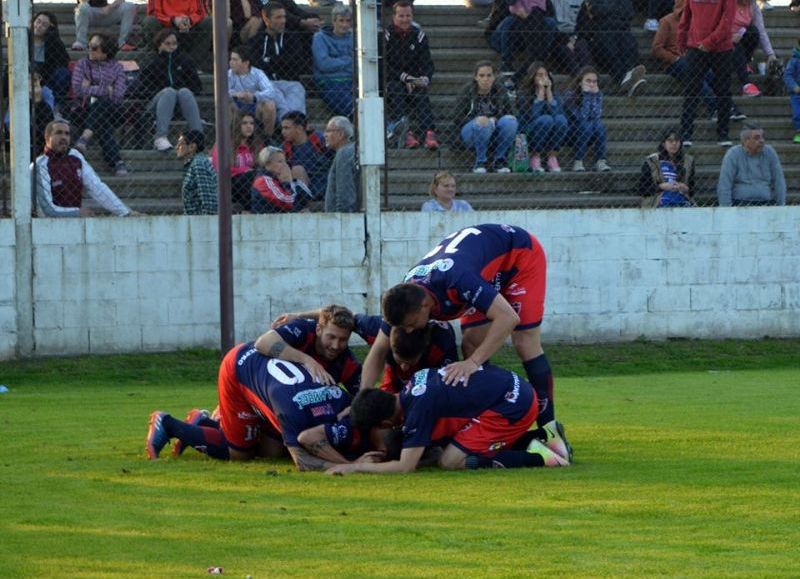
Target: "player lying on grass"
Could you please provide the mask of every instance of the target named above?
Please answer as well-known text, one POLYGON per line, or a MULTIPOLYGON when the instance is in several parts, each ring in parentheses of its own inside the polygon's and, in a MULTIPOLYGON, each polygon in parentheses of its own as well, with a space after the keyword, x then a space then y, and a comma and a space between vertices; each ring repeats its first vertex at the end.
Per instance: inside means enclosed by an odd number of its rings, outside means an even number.
POLYGON ((334 475, 355 472, 402 473, 415 471, 426 447, 433 443, 447 443, 439 459, 439 467, 449 469, 494 467, 507 468, 553 466, 569 466, 569 459, 555 452, 533 437, 534 432, 529 430, 537 418, 537 397, 531 385, 512 372, 493 366, 483 366, 473 373, 468 386, 455 388, 445 383, 443 370, 424 369, 417 373, 400 394, 395 394, 376 389, 364 389, 356 396, 351 407, 351 418, 354 426, 359 429, 392 428, 402 425, 403 441, 399 459, 380 463, 337 464, 327 470, 334 475))
MULTIPOLYGON (((404 282, 389 289, 382 298, 382 315, 390 325, 408 331, 424 328, 430 320, 461 320, 463 360, 451 363, 444 370, 444 380, 448 385, 465 381, 500 348, 509 336, 521 360, 527 376, 537 395, 540 404, 538 424, 547 438, 547 445, 560 454, 571 457, 572 451, 565 438, 562 425, 555 420, 552 372, 541 344, 541 323, 543 318, 546 283, 546 258, 543 248, 535 237, 523 229, 506 225, 484 224, 463 229, 448 236, 407 273, 404 282)), ((377 378, 389 351, 389 340, 380 333, 363 363, 362 384, 372 385, 377 378)))

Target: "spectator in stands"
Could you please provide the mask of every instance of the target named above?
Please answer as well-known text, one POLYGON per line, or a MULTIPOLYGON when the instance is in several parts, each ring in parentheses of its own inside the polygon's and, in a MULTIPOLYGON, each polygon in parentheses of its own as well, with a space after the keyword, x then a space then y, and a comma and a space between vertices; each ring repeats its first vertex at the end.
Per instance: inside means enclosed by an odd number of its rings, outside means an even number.
MULTIPOLYGON (((735 0, 719 0, 715 2, 705 2, 701 0, 687 0, 679 23, 677 39, 677 53, 686 55, 687 61, 685 95, 683 102, 681 120, 682 141, 684 147, 691 147, 696 113, 702 97, 702 85, 708 71, 712 71, 711 87, 717 98, 717 111, 732 111, 732 101, 730 93, 730 86, 733 63, 733 45, 731 28, 735 9, 735 0)), ((719 146, 728 147, 733 145, 729 139, 729 114, 717 114, 717 137, 719 146)))
POLYGON ((784 72, 784 80, 788 94, 790 95, 790 100, 792 111, 792 123, 796 134, 793 139, 794 143, 800 144, 800 39, 798 39, 797 44, 793 50, 792 58, 789 61, 784 72))
POLYGON ((190 56, 195 65, 203 67, 208 72, 213 71, 213 60, 210 56, 212 45, 212 22, 210 16, 206 11, 206 3, 198 0, 149 0, 147 4, 147 16, 142 24, 146 39, 155 39, 158 33, 164 29, 172 29, 177 32, 176 37, 179 41, 182 52, 190 56))
POLYGON ((591 50, 586 39, 577 35, 576 28, 578 14, 583 0, 552 0, 557 26, 558 34, 554 43, 551 59, 555 70, 561 71, 573 77, 583 67, 591 64, 591 50))
POLYGON ((259 154, 258 160, 260 171, 254 182, 251 191, 251 204, 253 213, 273 213, 299 211, 304 207, 310 197, 310 192, 305 184, 289 166, 281 149, 273 146, 266 146, 259 154))
POLYGON ((313 200, 323 199, 327 185, 327 180, 332 158, 325 144, 325 138, 322 132, 309 130, 306 115, 299 111, 290 111, 281 121, 283 141, 283 150, 286 159, 293 171, 298 170, 297 177, 308 182, 313 200))
POLYGON ((648 0, 647 14, 647 18, 643 26, 644 30, 651 32, 656 32, 658 29, 660 19, 673 11, 674 5, 678 3, 671 0, 648 0))
POLYGON ((353 110, 353 48, 352 11, 349 5, 337 4, 332 11, 332 26, 326 26, 314 34, 312 46, 314 78, 322 99, 335 115, 352 116, 353 110))
POLYGON ((646 81, 644 77, 646 73, 644 65, 638 64, 638 44, 631 31, 631 21, 633 17, 633 10, 630 0, 584 0, 578 19, 577 29, 579 36, 588 36, 594 62, 606 68, 621 91, 627 91, 628 96, 633 96, 646 81))
POLYGON ((303 58, 302 39, 296 34, 286 32, 287 11, 283 4, 277 0, 272 0, 260 10, 264 26, 257 35, 252 38, 247 48, 250 53, 250 60, 253 66, 262 69, 283 99, 280 109, 287 111, 297 110, 306 113, 306 97, 305 90, 300 80, 301 62, 303 58))
MULTIPOLYGON (((44 132, 47 125, 54 119, 55 105, 55 98, 50 88, 41 85, 41 78, 38 72, 31 72, 29 79, 31 126, 31 158, 34 158, 41 153, 44 143, 44 132)), ((4 117, 5 131, 4 135, 6 147, 10 145, 9 140, 10 112, 6 109, 4 117)), ((3 78, 3 94, 8 95, 8 77, 6 74, 3 78)))
POLYGON ((57 20, 54 14, 50 12, 38 12, 34 18, 32 26, 30 57, 32 69, 41 75, 42 83, 53 91, 57 105, 63 103, 66 99, 70 86, 69 56, 59 33, 57 20))
POLYGON ((108 0, 79 0, 75 9, 76 40, 72 45, 72 50, 81 51, 86 49, 88 36, 88 30, 90 26, 107 27, 114 25, 120 25, 120 30, 117 42, 118 49, 124 51, 134 51, 136 47, 128 42, 136 17, 136 5, 125 0, 113 0, 109 5, 108 0))
POLYGON ((755 0, 737 0, 732 25, 732 30, 734 49, 733 53, 734 67, 741 89, 741 95, 748 97, 755 97, 761 94, 757 86, 749 80, 749 68, 755 48, 760 44, 762 50, 767 56, 767 62, 770 63, 777 59, 766 30, 762 13, 755 0))
POLYGON ((763 128, 753 124, 745 124, 740 134, 742 144, 730 148, 723 157, 717 189, 719 206, 760 205, 777 205, 782 206, 786 204, 786 184, 782 167, 777 154, 772 146, 765 144, 763 128))
POLYGON ((177 142, 176 156, 184 162, 183 175, 181 190, 184 214, 189 215, 203 215, 216 214, 218 210, 218 179, 211 162, 207 156, 202 154, 205 148, 205 139, 202 131, 194 130, 183 131, 177 142))
MULTIPOLYGON (((434 67, 427 37, 418 24, 413 21, 413 12, 412 3, 408 0, 398 0, 394 3, 392 24, 385 29, 385 56, 386 96, 388 100, 388 113, 390 124, 396 122, 413 111, 416 115, 419 128, 424 135, 424 146, 430 150, 436 150, 439 146, 435 133, 435 125, 428 90, 434 71, 434 67)), ((409 129, 405 136, 405 146, 410 149, 419 147, 420 143, 414 131, 409 129)))
MULTIPOLYGON (((239 111, 232 117, 231 130, 232 137, 231 142, 232 149, 230 153, 231 162, 230 166, 232 201, 237 204, 246 212, 250 212, 252 183, 256 176, 256 159, 263 146, 261 139, 256 134, 256 122, 253 114, 245 111, 239 111)), ((215 171, 219 174, 218 144, 212 150, 212 161, 215 171)))
POLYGON ((679 127, 671 127, 663 133, 656 152, 647 157, 642 166, 639 181, 638 190, 643 199, 643 206, 650 207, 683 207, 693 205, 694 179, 694 161, 692 156, 684 153, 681 142, 680 131, 679 127))
POLYGON ((503 18, 492 33, 489 39, 490 46, 501 54, 503 74, 514 72, 513 62, 516 54, 520 52, 524 52, 528 61, 541 61, 546 59, 550 56, 555 38, 554 29, 545 21, 546 9, 546 0, 509 0, 508 5, 508 15, 503 18))
POLYGON ((32 166, 34 172, 35 192, 39 215, 43 217, 87 217, 95 215, 92 210, 82 206, 82 198, 85 191, 106 210, 117 216, 129 216, 134 214, 98 176, 80 152, 70 148, 70 126, 65 120, 54 120, 45 127, 45 152, 37 158, 32 166))
POLYGON ((159 151, 166 151, 172 148, 168 135, 170 123, 174 115, 176 105, 180 106, 182 115, 191 131, 202 131, 202 122, 196 97, 202 91, 202 85, 193 61, 189 56, 182 53, 178 48, 177 34, 172 29, 162 29, 155 35, 154 44, 158 52, 141 72, 139 82, 139 93, 150 100, 148 110, 156 114, 156 129, 154 143, 154 148, 159 151))
POLYGON ((346 117, 336 116, 328 121, 325 131, 325 137, 327 148, 335 152, 335 156, 328 174, 327 185, 325 195, 325 212, 354 212, 358 210, 359 174, 354 139, 353 125, 346 117))
POLYGON ((232 23, 232 33, 231 42, 235 44, 236 38, 242 44, 247 44, 252 37, 257 33, 262 24, 260 16, 261 4, 258 0, 230 0, 229 5, 229 12, 232 23))
POLYGON ((423 212, 444 212, 448 211, 457 212, 470 212, 474 210, 467 201, 455 199, 456 195, 456 181, 454 176, 448 171, 440 171, 435 174, 429 187, 429 194, 433 198, 423 203, 421 210, 423 212))
MULTIPOLYGON (((246 44, 259 33, 263 26, 260 10, 272 0, 231 0, 230 4, 231 10, 230 14, 234 24, 234 32, 238 33, 242 44, 246 44)), ((294 0, 279 0, 286 10, 286 29, 291 32, 300 32, 305 44, 305 37, 315 33, 325 24, 318 14, 300 8, 294 0)))
POLYGON ((599 77, 597 71, 592 67, 584 67, 572 81, 571 86, 565 95, 566 108, 570 123, 570 135, 569 140, 573 147, 575 155, 572 170, 576 172, 585 172, 584 159, 589 146, 594 143, 596 160, 595 170, 605 172, 612 170, 606 160, 606 146, 607 142, 606 129, 601 120, 603 109, 603 94, 599 87, 599 77))
POLYGON ((91 139, 96 135, 105 161, 115 172, 117 176, 128 175, 128 169, 120 154, 120 148, 114 134, 122 118, 122 104, 126 89, 126 76, 121 64, 114 58, 118 46, 105 34, 96 34, 90 38, 88 55, 76 64, 72 77, 72 91, 74 96, 73 121, 84 128, 75 146, 85 157, 91 139))
POLYGON ((276 116, 282 117, 288 111, 282 94, 275 87, 262 70, 251 66, 249 53, 241 47, 232 49, 229 60, 228 83, 229 95, 238 110, 247 112, 256 118, 261 124, 264 136, 267 141, 271 138, 275 130, 276 116))
POLYGON ((530 154, 530 167, 533 172, 544 172, 541 156, 546 154, 546 166, 548 171, 555 173, 561 172, 557 156, 568 135, 569 127, 560 96, 553 88, 553 77, 542 62, 535 62, 528 68, 528 73, 521 85, 519 104, 521 126, 528 139, 530 154))
POLYGON ((453 113, 454 129, 466 147, 475 151, 476 157, 472 172, 486 174, 489 150, 494 146, 494 159, 493 168, 499 173, 510 173, 507 160, 509 150, 514 140, 519 125, 513 113, 512 105, 506 90, 496 79, 494 68, 491 62, 485 60, 477 62, 473 70, 473 79, 462 88, 456 100, 453 113))

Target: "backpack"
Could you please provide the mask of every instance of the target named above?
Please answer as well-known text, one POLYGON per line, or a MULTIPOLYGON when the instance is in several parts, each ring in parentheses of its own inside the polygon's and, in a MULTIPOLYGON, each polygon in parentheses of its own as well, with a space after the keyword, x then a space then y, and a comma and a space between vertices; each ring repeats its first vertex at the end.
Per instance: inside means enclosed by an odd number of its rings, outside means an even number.
POLYGON ((766 96, 786 96, 787 93, 783 77, 784 75, 785 67, 783 63, 777 59, 769 63, 767 73, 765 76, 764 81, 763 94, 766 96))

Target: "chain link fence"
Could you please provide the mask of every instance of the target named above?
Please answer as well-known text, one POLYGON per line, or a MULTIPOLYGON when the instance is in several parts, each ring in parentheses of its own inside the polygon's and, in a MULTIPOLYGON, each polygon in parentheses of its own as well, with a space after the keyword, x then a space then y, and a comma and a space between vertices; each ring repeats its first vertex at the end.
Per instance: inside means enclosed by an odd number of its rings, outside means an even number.
MULTIPOLYGON (((442 210, 454 195, 476 210, 651 206, 663 191, 653 180, 652 154, 657 152, 668 128, 680 126, 684 84, 653 52, 654 31, 643 29, 647 11, 635 16, 630 30, 611 31, 581 21, 580 2, 554 1, 546 13, 525 15, 493 10, 447 5, 406 6, 402 0, 383 6, 379 46, 386 111, 386 164, 380 193, 385 210, 442 210), (585 65, 584 82, 573 80, 585 65)), ((217 188, 210 7, 192 3, 197 11, 181 15, 176 2, 126 3, 105 6, 39 3, 33 6, 31 99, 33 153, 41 154, 46 123, 54 117, 69 120, 70 146, 82 152, 101 180, 127 208, 145 214, 215 213, 217 188)), ((282 10, 262 13, 259 1, 231 2, 230 23, 231 152, 233 205, 236 212, 359 210, 352 148, 342 150, 358 128, 351 125, 354 88, 353 17, 347 7, 311 7, 288 2, 282 10), (346 192, 324 202, 331 170, 334 189, 346 192), (265 22, 283 34, 264 36, 265 22)), ((788 96, 774 94, 760 65, 768 58, 763 48, 755 45, 746 82, 733 70, 729 138, 736 145, 744 118, 760 125, 782 159, 791 203, 797 203, 800 173, 793 159, 791 113, 788 96), (760 97, 740 96, 743 83, 760 87, 760 97)), ((694 205, 714 205, 722 155, 713 99, 699 99, 691 146, 672 180, 686 183, 689 191, 678 190, 694 205)), ((785 62, 796 42, 797 15, 783 7, 763 14, 776 59, 785 62)), ((120 209, 112 202, 87 198, 82 205, 100 214, 120 209)), ((3 158, 3 213, 9 215, 7 146, 3 158)), ((69 205, 79 203, 64 192, 50 191, 69 205)), ((0 96, 6 109, 8 84, 0 96)))

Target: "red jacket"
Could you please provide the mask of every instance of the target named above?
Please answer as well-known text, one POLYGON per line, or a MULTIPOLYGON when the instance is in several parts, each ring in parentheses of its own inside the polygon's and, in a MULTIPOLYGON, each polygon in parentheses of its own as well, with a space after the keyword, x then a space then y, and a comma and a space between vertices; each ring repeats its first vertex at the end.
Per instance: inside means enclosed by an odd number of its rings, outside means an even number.
POLYGON ((163 26, 172 26, 172 19, 177 16, 189 16, 192 26, 194 26, 208 16, 203 0, 148 0, 147 7, 147 15, 156 17, 163 26))
POLYGON ((701 45, 711 52, 725 52, 733 49, 732 32, 732 23, 736 5, 736 0, 687 0, 678 29, 677 48, 681 54, 685 52, 686 48, 696 48, 701 45))

